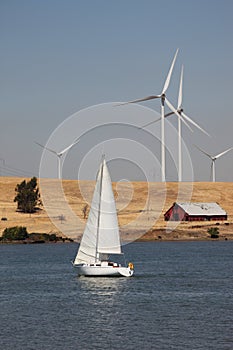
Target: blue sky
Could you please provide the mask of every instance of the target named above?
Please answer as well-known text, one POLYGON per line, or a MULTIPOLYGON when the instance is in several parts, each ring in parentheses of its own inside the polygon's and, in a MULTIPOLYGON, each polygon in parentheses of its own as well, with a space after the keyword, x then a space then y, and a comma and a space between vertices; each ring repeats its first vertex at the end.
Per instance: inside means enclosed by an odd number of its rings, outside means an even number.
MULTIPOLYGON (((183 103, 186 113, 208 131, 213 137, 209 138, 196 130, 192 133, 184 127, 183 137, 191 156, 195 181, 208 181, 210 177, 210 161, 192 146, 196 144, 211 154, 216 154, 232 146, 233 117, 232 113, 233 93, 232 85, 233 81, 233 48, 232 44, 233 28, 232 16, 233 4, 232 0, 204 0, 130 1, 65 1, 53 0, 29 1, 3 0, 0 4, 0 40, 1 44, 0 75, 0 118, 1 122, 0 149, 0 157, 1 175, 38 175, 41 151, 34 141, 46 144, 51 134, 66 118, 83 109, 97 104, 129 100, 160 93, 175 50, 180 48, 168 93, 169 99, 176 105, 181 64, 184 64, 184 90, 183 103)), ((233 150, 216 162, 216 176, 218 181, 233 181, 233 150)), ((84 142, 79 146, 85 148, 85 152, 76 146, 72 151, 73 160, 68 158, 64 172, 65 178, 76 178, 77 171, 71 168, 75 158, 89 151, 84 142)), ((142 116, 135 116, 135 125, 149 121, 142 108, 142 116)), ((159 112, 159 100, 143 104, 159 112)), ((134 121, 131 115, 135 111, 128 107, 125 122, 134 121)), ((168 165, 168 180, 173 180, 173 168, 168 165)), ((70 140, 63 139, 60 147, 66 147, 70 140)), ((159 126, 152 126, 147 129, 153 134, 159 126)), ((109 114, 109 122, 117 122, 113 116, 109 114)), ((91 177, 88 171, 82 175, 87 178, 91 177)), ((172 118, 171 123, 176 127, 176 119, 172 118)), ((85 120, 80 120, 80 125, 85 125, 85 120)), ((133 178, 129 168, 128 178, 133 178)), ((109 149, 109 158, 114 150, 109 149)))

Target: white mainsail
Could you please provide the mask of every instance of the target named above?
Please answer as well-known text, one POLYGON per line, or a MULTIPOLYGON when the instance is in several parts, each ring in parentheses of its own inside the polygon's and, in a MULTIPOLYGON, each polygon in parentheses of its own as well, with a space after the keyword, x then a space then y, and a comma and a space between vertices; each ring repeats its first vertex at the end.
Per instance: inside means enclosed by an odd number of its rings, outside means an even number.
POLYGON ((105 158, 101 163, 97 178, 91 206, 87 222, 76 258, 73 264, 88 263, 90 264, 98 261, 100 254, 121 254, 121 249, 117 216, 115 202, 113 193, 111 180, 106 163, 105 158))

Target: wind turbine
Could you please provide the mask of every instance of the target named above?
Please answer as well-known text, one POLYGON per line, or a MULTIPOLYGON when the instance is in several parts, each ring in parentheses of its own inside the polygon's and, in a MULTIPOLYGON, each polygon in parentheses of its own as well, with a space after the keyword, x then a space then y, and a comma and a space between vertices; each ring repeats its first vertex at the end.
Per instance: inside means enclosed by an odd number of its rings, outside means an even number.
POLYGON ((220 158, 222 156, 228 152, 233 149, 233 147, 230 148, 214 156, 211 155, 206 152, 197 146, 195 145, 196 148, 204 154, 211 159, 211 168, 212 178, 212 182, 215 182, 215 163, 216 159, 220 158))
POLYGON ((76 144, 80 141, 80 139, 76 139, 73 143, 61 151, 59 152, 57 152, 54 150, 44 146, 37 142, 34 142, 38 145, 44 149, 45 149, 54 154, 58 157, 58 178, 61 179, 61 163, 63 154, 67 152, 69 150, 76 144))
POLYGON ((150 100, 160 98, 161 102, 161 164, 162 180, 164 183, 165 179, 165 141, 164 122, 165 115, 164 111, 164 108, 165 102, 169 108, 169 109, 173 111, 173 113, 178 114, 175 108, 168 100, 166 96, 166 92, 169 86, 170 81, 174 66, 178 52, 178 48, 175 54, 171 65, 161 93, 158 95, 154 95, 135 100, 129 101, 125 103, 119 105, 123 105, 131 103, 136 103, 150 100))
MULTIPOLYGON (((197 128, 207 135, 210 136, 208 133, 189 117, 185 114, 182 105, 183 85, 183 64, 182 66, 180 80, 179 90, 178 97, 178 102, 176 110, 177 113, 172 112, 165 114, 165 118, 174 114, 176 114, 178 118, 178 181, 181 182, 182 180, 182 151, 181 147, 182 135, 182 126, 181 122, 182 122, 192 131, 193 131, 187 122, 191 123, 192 124, 197 128)), ((152 124, 162 119, 160 118, 155 121, 150 122, 140 127, 140 129, 152 124)))
MULTIPOLYGON (((189 117, 184 113, 184 110, 182 106, 183 86, 183 73, 184 69, 182 64, 181 72, 179 89, 177 109, 176 110, 178 114, 178 163, 179 161, 178 168, 178 181, 182 181, 182 152, 181 148, 182 134, 182 126, 181 121, 184 122, 187 127, 192 131, 192 130, 187 122, 189 122, 208 136, 210 136, 208 133, 189 117)), ((174 112, 171 112, 167 114, 166 113, 165 118, 174 114, 174 112)))

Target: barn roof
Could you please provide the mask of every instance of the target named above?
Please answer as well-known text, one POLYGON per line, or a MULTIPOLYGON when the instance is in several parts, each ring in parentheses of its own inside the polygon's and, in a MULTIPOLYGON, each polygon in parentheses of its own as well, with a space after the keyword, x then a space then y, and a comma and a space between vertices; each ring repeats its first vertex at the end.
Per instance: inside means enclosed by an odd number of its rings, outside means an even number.
POLYGON ((175 203, 179 206, 189 215, 203 215, 207 216, 220 215, 227 215, 226 211, 225 211, 216 203, 205 203, 201 202, 197 203, 192 202, 192 203, 187 202, 185 203, 175 203))

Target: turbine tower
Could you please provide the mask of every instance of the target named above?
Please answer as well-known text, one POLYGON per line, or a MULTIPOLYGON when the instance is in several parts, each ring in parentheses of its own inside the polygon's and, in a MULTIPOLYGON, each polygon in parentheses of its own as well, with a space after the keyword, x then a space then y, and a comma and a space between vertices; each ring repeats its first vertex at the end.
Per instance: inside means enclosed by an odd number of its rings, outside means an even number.
MULTIPOLYGON (((182 180, 182 150, 181 146, 182 140, 182 126, 181 122, 184 122, 187 127, 192 131, 190 127, 187 122, 191 123, 193 125, 207 135, 210 136, 208 133, 189 117, 185 114, 182 106, 183 86, 183 66, 182 64, 181 72, 179 90, 178 99, 177 110, 176 108, 177 113, 176 114, 178 118, 178 181, 181 182, 182 180)), ((165 118, 174 114, 174 112, 171 112, 167 114, 166 113, 165 118)))
POLYGON ((204 154, 211 159, 211 168, 212 178, 212 182, 215 182, 215 161, 222 156, 228 152, 233 149, 233 147, 230 148, 214 156, 211 155, 206 152, 197 146, 195 145, 196 148, 204 154))
MULTIPOLYGON (((180 80, 179 90, 178 97, 178 102, 176 110, 176 113, 173 111, 169 113, 165 114, 165 118, 174 114, 176 114, 176 115, 178 119, 178 181, 181 182, 182 180, 182 125, 181 121, 182 122, 192 131, 193 131, 187 122, 191 123, 193 125, 207 135, 210 136, 208 133, 189 117, 185 114, 182 105, 183 85, 183 64, 182 66, 180 80)), ((152 124, 156 122, 161 120, 161 118, 160 118, 155 121, 150 122, 140 127, 140 129, 152 124)))
POLYGON ((54 150, 44 146, 37 142, 34 142, 38 145, 44 149, 45 149, 54 154, 58 157, 58 178, 61 179, 61 170, 62 160, 62 156, 76 144, 81 140, 77 139, 73 142, 73 143, 61 151, 59 152, 57 152, 54 150))
POLYGON ((161 102, 161 173, 162 181, 164 182, 166 177, 165 174, 165 138, 164 121, 165 115, 164 108, 165 102, 171 111, 172 110, 176 115, 178 113, 177 112, 175 108, 168 100, 166 96, 166 92, 169 86, 171 77, 176 59, 178 53, 178 49, 177 49, 175 54, 171 65, 161 93, 158 95, 154 95, 130 101, 120 104, 121 105, 125 105, 125 104, 142 102, 154 99, 160 98, 161 102))

